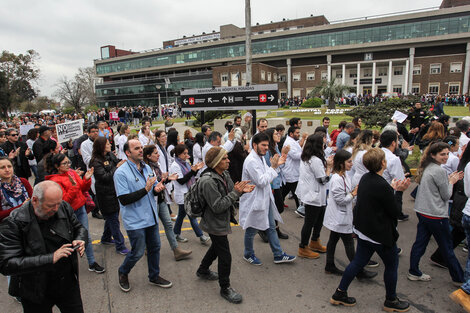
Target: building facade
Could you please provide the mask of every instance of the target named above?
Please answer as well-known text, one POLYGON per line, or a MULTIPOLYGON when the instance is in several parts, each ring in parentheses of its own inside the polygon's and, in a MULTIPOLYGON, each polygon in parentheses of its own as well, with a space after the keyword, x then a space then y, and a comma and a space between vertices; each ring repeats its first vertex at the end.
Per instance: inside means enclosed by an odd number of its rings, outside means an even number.
MULTIPOLYGON (((470 61, 470 0, 451 1, 445 0, 439 9, 342 22, 329 22, 323 15, 252 26, 252 84, 278 83, 280 98, 305 97, 324 79, 337 81, 352 88, 356 94, 380 95, 385 93, 414 94, 467 94, 469 89, 470 61)), ((213 86, 241 86, 246 84, 245 53, 245 29, 230 25, 223 25, 218 32, 170 40, 163 43, 164 48, 132 54, 115 56, 105 49, 119 50, 111 46, 102 47, 102 58, 95 61, 96 74, 103 80, 95 86, 100 106, 120 106, 157 105, 159 95, 162 103, 178 102, 178 92, 183 88, 205 88, 213 86)))

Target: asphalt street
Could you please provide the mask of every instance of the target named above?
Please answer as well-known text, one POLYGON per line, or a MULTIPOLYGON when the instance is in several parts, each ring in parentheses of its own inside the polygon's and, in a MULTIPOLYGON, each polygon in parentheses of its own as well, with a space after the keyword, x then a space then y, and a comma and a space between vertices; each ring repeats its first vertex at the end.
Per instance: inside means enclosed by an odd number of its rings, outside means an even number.
MULTIPOLYGON (((354 281, 350 286, 349 295, 357 298, 357 306, 350 308, 332 306, 328 301, 340 282, 340 277, 324 274, 325 254, 316 260, 298 259, 293 264, 274 264, 270 247, 257 236, 255 240, 255 253, 263 261, 263 266, 253 266, 243 260, 243 230, 239 227, 232 227, 233 233, 229 237, 232 255, 231 286, 243 295, 243 303, 238 305, 229 303, 220 297, 218 283, 213 281, 204 281, 196 277, 195 273, 207 247, 202 246, 190 226, 189 222, 185 222, 183 235, 188 238, 190 242, 179 244, 184 248, 193 250, 191 258, 176 262, 165 235, 161 233, 162 244, 160 262, 161 276, 173 282, 173 287, 167 290, 148 284, 146 258, 139 261, 129 276, 131 287, 130 293, 124 293, 119 289, 117 270, 124 258, 116 253, 114 247, 101 245, 99 241, 103 227, 103 221, 90 217, 91 236, 95 243, 94 248, 96 261, 106 268, 106 273, 100 274, 89 272, 85 256, 80 261, 80 283, 85 312, 111 312, 115 313, 134 312, 317 312, 381 312, 386 290, 383 281, 384 267, 378 256, 374 254, 373 259, 381 263, 379 267, 371 270, 378 271, 378 276, 370 281, 354 281)), ((411 304, 411 312, 462 312, 460 308, 449 299, 449 294, 457 288, 452 285, 448 271, 431 265, 428 258, 437 246, 432 239, 421 262, 421 270, 433 277, 431 282, 410 282, 406 277, 409 264, 409 256, 416 232, 417 219, 413 209, 414 203, 409 195, 413 185, 404 195, 404 212, 410 215, 410 220, 398 224, 400 236, 398 244, 403 250, 400 260, 397 291, 400 298, 408 300, 411 304)), ((289 207, 282 215, 285 223, 280 228, 291 237, 287 240, 282 240, 281 245, 287 253, 296 255, 300 238, 300 230, 304 221, 294 213, 294 200, 287 200, 289 207)), ((0 312, 16 313, 22 311, 22 306, 7 294, 7 280, 4 276, 0 281, 0 312)), ((338 267, 343 268, 348 264, 343 245, 340 241, 337 246, 336 263, 338 267)), ((465 267, 466 255, 459 246, 454 252, 465 267)), ((323 227, 321 238, 325 246, 328 239, 329 231, 323 227)), ((212 270, 217 270, 217 265, 213 264, 212 270)), ((59 312, 56 307, 54 312, 59 312)))

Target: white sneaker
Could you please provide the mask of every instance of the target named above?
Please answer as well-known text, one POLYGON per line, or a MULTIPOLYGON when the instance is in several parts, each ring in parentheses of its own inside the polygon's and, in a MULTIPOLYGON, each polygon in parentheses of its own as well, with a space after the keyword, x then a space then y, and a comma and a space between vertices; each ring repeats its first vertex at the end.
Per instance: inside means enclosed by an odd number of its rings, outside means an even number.
POLYGON ((408 272, 407 277, 410 281, 429 281, 431 280, 431 276, 427 274, 422 273, 422 275, 421 276, 417 276, 410 273, 409 274, 408 272))
POLYGON ((200 237, 199 236, 201 244, 206 245, 208 244, 208 241, 210 241, 210 237, 203 235, 200 237))
POLYGON ((183 243, 188 241, 188 239, 184 237, 183 237, 180 235, 176 235, 176 239, 178 242, 182 242, 183 243))

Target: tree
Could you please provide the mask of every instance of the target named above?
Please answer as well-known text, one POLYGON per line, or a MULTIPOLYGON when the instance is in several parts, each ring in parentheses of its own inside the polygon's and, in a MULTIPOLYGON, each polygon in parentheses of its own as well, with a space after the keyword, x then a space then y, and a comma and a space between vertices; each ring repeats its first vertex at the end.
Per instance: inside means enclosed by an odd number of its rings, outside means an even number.
POLYGON ((329 82, 326 80, 322 80, 320 85, 314 88, 310 95, 311 97, 317 96, 321 96, 325 99, 328 99, 328 109, 335 109, 336 105, 336 99, 342 97, 345 92, 349 92, 349 87, 335 82, 335 79, 330 80, 329 82))
POLYGON ((0 56, 0 115, 7 116, 9 111, 20 106, 19 105, 25 101, 31 101, 37 96, 37 92, 32 85, 39 77, 40 71, 36 64, 40 54, 33 50, 29 50, 24 54, 17 55, 4 50, 0 56))
POLYGON ((58 90, 53 94, 67 105, 73 107, 76 112, 80 112, 84 106, 96 104, 96 97, 94 91, 94 82, 95 76, 94 69, 90 67, 86 68, 79 68, 78 72, 73 79, 69 79, 66 77, 61 78, 57 84, 58 90))
POLYGON ((56 108, 56 104, 54 100, 50 99, 46 96, 38 96, 40 97, 36 97, 32 102, 28 100, 21 103, 20 107, 23 112, 37 112, 48 109, 52 110, 56 108))

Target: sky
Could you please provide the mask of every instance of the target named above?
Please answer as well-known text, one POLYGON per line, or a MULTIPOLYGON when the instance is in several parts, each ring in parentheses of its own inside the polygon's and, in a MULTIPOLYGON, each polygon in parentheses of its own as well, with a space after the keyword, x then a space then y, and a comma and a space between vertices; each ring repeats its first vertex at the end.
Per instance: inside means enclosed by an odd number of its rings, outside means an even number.
MULTIPOLYGON (((120 49, 140 51, 162 47, 163 41, 215 31, 219 31, 220 25, 231 24, 241 27, 245 25, 245 0, 135 0, 129 1, 113 0, 5 0, 0 11, 0 51, 6 50, 18 54, 34 48, 40 55, 39 66, 42 74, 35 87, 40 90, 41 95, 52 96, 57 87, 58 80, 63 77, 72 78, 79 68, 93 66, 93 60, 100 58, 100 46, 113 45, 120 49)), ((251 0, 252 25, 280 21, 284 18, 291 19, 306 17, 312 15, 324 15, 328 20, 332 21, 434 7, 441 5, 441 0, 401 0, 387 1, 365 0, 251 0)))

